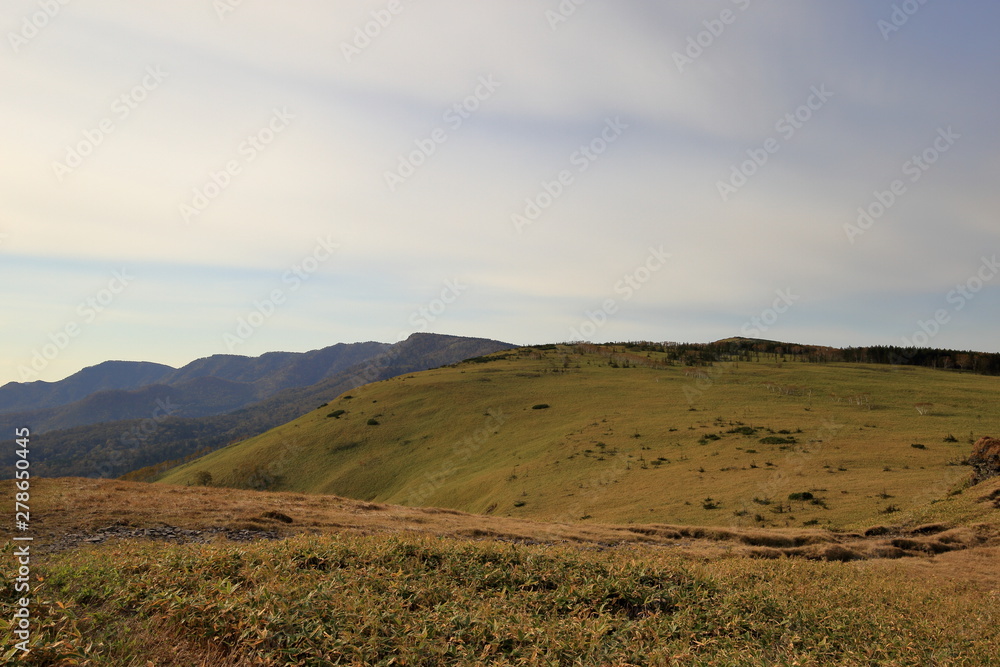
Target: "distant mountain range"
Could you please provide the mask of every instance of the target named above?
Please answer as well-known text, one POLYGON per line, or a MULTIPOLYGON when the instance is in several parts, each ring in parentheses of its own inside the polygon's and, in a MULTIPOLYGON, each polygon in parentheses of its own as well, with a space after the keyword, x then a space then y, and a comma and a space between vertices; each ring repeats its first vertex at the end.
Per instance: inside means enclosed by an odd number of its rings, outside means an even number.
POLYGON ((59 382, 10 383, 0 388, 0 429, 27 425, 36 433, 109 421, 150 417, 158 403, 169 398, 171 415, 181 417, 204 417, 232 411, 270 397, 285 389, 311 385, 331 377, 356 364, 385 352, 392 346, 385 343, 366 342, 336 345, 304 353, 273 352, 257 357, 234 355, 216 355, 196 360, 179 369, 147 362, 108 361, 85 369, 59 382))
MULTIPOLYGON (((194 361, 179 369, 151 362, 108 361, 85 369, 59 382, 10 383, 0 388, 0 432, 12 434, 14 428, 28 426, 34 435, 33 470, 43 476, 117 476, 138 468, 224 445, 230 441, 253 435, 302 415, 322 401, 353 387, 402 374, 449 364, 513 347, 496 340, 418 333, 396 344, 370 342, 336 345, 304 353, 272 352, 258 357, 216 355, 194 361)), ((9 466, 4 466, 4 477, 10 477, 9 466)))

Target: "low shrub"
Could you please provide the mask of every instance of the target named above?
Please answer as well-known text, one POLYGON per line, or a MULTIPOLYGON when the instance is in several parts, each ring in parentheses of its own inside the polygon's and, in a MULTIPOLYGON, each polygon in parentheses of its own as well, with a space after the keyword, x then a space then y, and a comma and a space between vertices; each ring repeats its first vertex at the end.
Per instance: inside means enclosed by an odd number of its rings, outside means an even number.
POLYGON ((771 436, 767 436, 759 440, 763 444, 770 444, 781 445, 794 444, 798 441, 793 437, 771 436))

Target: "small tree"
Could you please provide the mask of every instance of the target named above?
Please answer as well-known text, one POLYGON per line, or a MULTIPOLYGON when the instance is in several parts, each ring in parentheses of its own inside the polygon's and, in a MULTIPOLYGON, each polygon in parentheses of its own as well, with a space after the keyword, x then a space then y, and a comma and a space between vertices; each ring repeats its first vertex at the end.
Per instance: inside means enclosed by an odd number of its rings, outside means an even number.
POLYGON ((195 483, 200 486, 210 486, 213 480, 211 473, 207 471, 199 471, 195 476, 195 483))

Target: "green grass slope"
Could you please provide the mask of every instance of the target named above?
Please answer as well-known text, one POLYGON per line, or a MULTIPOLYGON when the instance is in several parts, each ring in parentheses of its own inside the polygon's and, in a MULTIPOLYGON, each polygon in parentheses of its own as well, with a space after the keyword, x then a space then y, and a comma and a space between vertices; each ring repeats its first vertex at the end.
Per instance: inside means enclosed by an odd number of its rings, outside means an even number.
POLYGON ((969 468, 958 464, 970 453, 970 439, 1000 432, 1000 378, 912 367, 765 361, 686 367, 666 364, 657 353, 637 353, 621 347, 587 345, 528 348, 363 386, 292 422, 167 472, 161 482, 328 493, 379 502, 448 507, 465 511, 554 521, 655 522, 711 525, 861 527, 874 523, 907 524, 933 520, 971 520, 953 499, 969 479, 969 468))

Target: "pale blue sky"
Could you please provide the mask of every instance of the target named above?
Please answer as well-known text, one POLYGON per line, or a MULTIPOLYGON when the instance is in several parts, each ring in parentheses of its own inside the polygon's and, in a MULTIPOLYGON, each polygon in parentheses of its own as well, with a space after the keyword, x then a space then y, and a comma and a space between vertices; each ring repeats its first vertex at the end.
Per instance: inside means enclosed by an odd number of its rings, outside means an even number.
POLYGON ((169 3, 8 2, 0 51, 0 283, 5 325, 0 333, 0 381, 56 379, 108 358, 179 364, 214 353, 309 349, 358 340, 395 341, 417 329, 533 343, 567 340, 578 330, 594 341, 633 339, 707 341, 744 332, 755 317, 766 323, 763 337, 832 345, 898 344, 926 328, 928 345, 999 351, 996 333, 1000 279, 989 260, 1000 251, 997 177, 1000 173, 1000 45, 994 37, 1000 10, 990 2, 834 2, 777 0, 524 2, 179 0, 169 3), (878 191, 896 199, 867 229, 850 229, 862 207, 879 212, 878 191), (937 160, 925 169, 910 160, 926 151, 937 160), (791 304, 775 306, 779 289, 794 295, 791 304), (375 38, 357 40, 366 23, 375 38), (593 140, 598 156, 579 151, 593 140), (536 220, 526 199, 542 205, 536 220))

